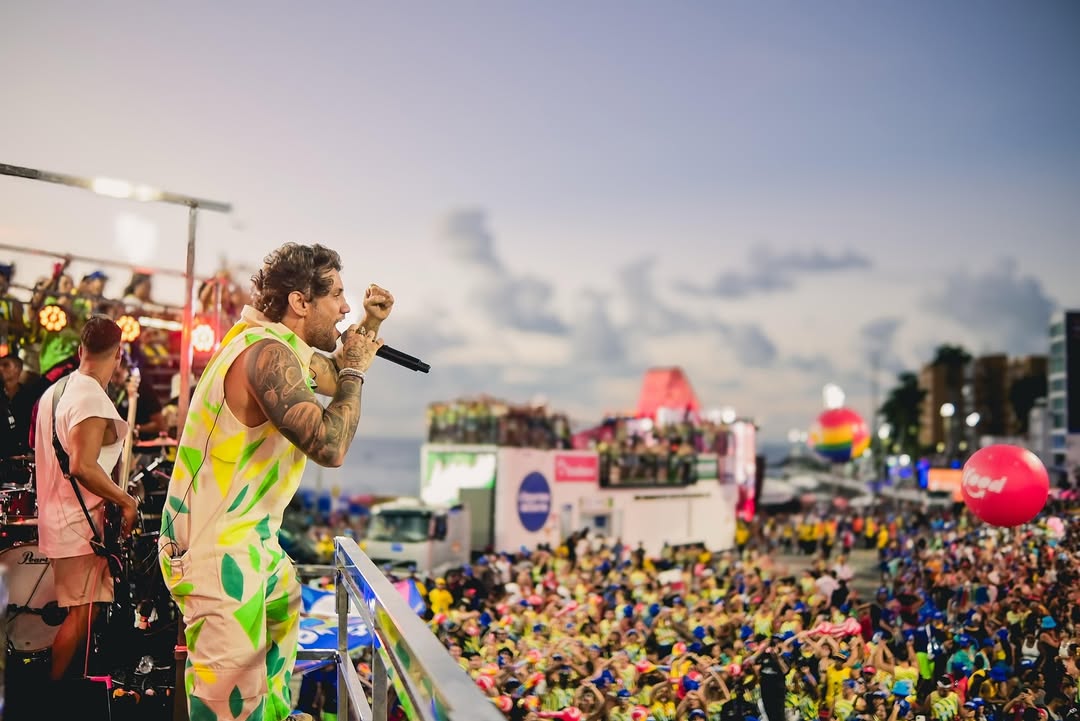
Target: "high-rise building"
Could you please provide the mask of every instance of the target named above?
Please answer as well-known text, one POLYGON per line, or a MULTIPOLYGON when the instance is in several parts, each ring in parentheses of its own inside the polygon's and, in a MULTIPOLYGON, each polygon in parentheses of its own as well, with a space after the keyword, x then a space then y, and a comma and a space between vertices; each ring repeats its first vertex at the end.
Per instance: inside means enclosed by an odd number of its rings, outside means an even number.
POLYGON ((1009 360, 1005 354, 994 354, 977 357, 970 363, 968 373, 971 387, 970 406, 963 409, 965 416, 960 422, 965 422, 969 414, 973 411, 978 413, 978 422, 974 429, 978 436, 1008 436, 1012 417, 1009 400, 1009 360))
POLYGON ((1074 483, 1080 470, 1080 311, 1073 310, 1058 313, 1050 324, 1050 347, 1048 377, 1048 406, 1051 422, 1051 448, 1053 465, 1065 469, 1074 483))
POLYGON ((919 431, 919 445, 935 447, 946 441, 945 422, 940 413, 941 406, 947 402, 955 402, 947 385, 947 369, 940 365, 927 364, 921 369, 918 380, 919 388, 925 392, 921 409, 919 431))

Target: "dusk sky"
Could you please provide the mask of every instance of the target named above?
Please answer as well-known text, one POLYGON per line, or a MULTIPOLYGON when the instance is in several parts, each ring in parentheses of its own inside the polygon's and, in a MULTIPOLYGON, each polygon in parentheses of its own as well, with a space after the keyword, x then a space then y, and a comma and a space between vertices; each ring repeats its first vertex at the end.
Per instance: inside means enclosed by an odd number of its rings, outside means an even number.
MULTIPOLYGON (((427 401, 485 392, 523 403, 540 394, 583 426, 635 403, 642 374, 651 365, 682 365, 706 408, 730 406, 758 421, 769 440, 808 426, 822 407, 821 386, 836 381, 864 414, 871 409, 871 352, 880 353, 882 393, 901 369, 917 369, 940 342, 960 342, 974 352, 1046 353, 1049 313, 1080 304, 1080 7, 1076 2, 469 2, 397 3, 4 3, 0 11, 0 162, 74 174, 123 178, 235 204, 232 216, 201 216, 198 267, 209 274, 224 257, 245 277, 267 252, 285 241, 320 242, 340 250, 355 308, 370 281, 391 289, 399 301, 383 332, 386 341, 432 364, 428 377, 377 362, 366 384, 361 434, 419 436, 427 401)), ((71 189, 0 176, 0 242, 181 269, 186 235, 185 209, 104 199, 71 189)), ((16 282, 31 284, 49 262, 3 250, 0 259, 17 261, 16 282)), ((159 277, 154 295, 163 302, 181 302, 180 282, 159 277)), ((120 295, 128 274, 115 269, 106 293, 120 295)))

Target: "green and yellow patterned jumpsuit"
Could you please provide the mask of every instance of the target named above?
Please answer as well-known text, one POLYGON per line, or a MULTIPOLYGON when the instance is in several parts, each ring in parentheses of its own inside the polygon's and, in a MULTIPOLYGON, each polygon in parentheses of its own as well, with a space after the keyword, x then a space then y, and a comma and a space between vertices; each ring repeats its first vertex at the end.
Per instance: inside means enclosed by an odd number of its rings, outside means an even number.
POLYGON ((292 563, 280 547, 277 536, 285 509, 299 486, 307 458, 268 421, 256 427, 245 426, 233 415, 224 400, 224 378, 235 358, 254 343, 270 338, 293 349, 306 374, 314 351, 286 327, 247 307, 242 320, 231 330, 196 386, 180 442, 163 517, 159 542, 162 573, 186 623, 187 662, 185 684, 191 721, 282 721, 291 711, 290 677, 296 659, 300 606, 300 589, 292 563))

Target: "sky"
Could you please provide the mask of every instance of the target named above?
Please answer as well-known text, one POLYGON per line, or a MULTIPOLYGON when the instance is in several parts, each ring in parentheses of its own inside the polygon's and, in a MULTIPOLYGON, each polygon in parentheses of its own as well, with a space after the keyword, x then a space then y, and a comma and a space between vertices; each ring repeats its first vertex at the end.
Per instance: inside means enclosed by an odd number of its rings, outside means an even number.
MULTIPOLYGON (((821 387, 835 381, 847 391, 849 404, 867 414, 903 369, 918 369, 942 342, 962 343, 975 353, 1046 353, 1049 314, 1080 303, 1080 7, 1073 2, 559 2, 473 2, 179 3, 4 3, 0 8, 0 162, 80 175, 121 178, 233 204, 231 215, 201 214, 196 267, 207 274, 224 261, 242 278, 283 242, 323 243, 341 251, 346 288, 357 302, 367 283, 378 282, 398 298, 383 339, 433 365, 427 377, 379 361, 366 382, 362 435, 418 436, 428 401, 487 392, 520 403, 542 397, 583 426, 635 405, 643 372, 653 366, 683 366, 705 408, 733 407, 774 441, 810 424, 822 408, 821 387)), ((108 199, 68 188, 0 177, 0 244, 79 254, 175 270, 184 267, 186 210, 108 199)), ((46 259, 0 248, 27 285, 50 267, 46 259)), ((159 274, 154 295, 163 302, 182 302, 181 281, 159 274)), ((127 271, 115 269, 106 292, 121 294, 127 271)))

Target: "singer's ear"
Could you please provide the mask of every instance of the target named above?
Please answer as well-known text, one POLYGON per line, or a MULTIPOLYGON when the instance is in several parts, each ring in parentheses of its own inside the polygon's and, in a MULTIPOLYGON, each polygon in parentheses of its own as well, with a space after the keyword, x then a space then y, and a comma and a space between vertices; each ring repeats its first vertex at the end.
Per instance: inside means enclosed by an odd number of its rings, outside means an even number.
POLYGON ((288 296, 288 302, 290 307, 294 314, 300 317, 306 317, 308 310, 308 303, 307 299, 301 291, 291 291, 288 296))

